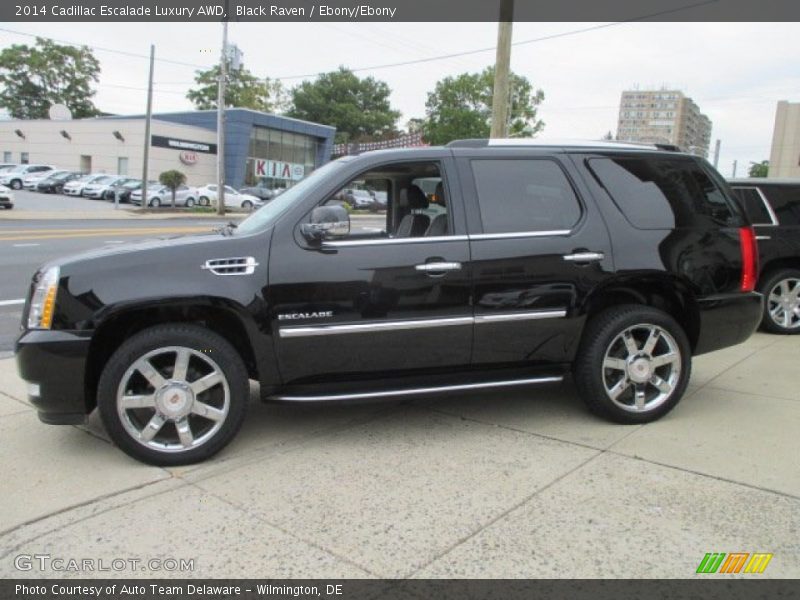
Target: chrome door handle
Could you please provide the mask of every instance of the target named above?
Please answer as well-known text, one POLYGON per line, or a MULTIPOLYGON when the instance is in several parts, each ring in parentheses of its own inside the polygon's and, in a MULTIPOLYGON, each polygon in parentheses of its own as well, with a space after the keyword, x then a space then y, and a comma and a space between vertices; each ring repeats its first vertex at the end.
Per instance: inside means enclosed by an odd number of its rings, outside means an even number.
POLYGON ((588 251, 586 252, 578 252, 570 254, 564 255, 563 258, 566 261, 574 262, 578 263, 585 262, 594 262, 599 261, 604 259, 604 252, 592 252, 588 251))
POLYGON ((460 270, 463 265, 459 262, 432 262, 415 265, 415 270, 425 272, 440 272, 460 270))

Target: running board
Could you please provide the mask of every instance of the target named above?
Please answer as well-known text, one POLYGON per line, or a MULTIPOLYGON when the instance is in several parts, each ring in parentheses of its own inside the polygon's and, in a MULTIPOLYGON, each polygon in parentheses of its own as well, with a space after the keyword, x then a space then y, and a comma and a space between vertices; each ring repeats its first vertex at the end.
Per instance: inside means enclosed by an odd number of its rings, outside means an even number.
POLYGON ((563 376, 546 376, 542 377, 453 385, 413 388, 362 393, 303 395, 281 394, 269 396, 268 400, 292 402, 313 402, 336 401, 358 400, 432 394, 456 391, 465 391, 516 386, 552 383, 557 383, 563 381, 563 376))

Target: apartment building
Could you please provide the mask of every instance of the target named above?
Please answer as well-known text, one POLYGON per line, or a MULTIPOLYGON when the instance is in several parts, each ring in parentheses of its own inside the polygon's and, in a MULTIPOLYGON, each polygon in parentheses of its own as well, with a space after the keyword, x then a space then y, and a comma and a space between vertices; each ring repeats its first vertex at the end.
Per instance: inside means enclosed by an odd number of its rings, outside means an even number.
POLYGON ((787 101, 779 101, 777 106, 768 173, 768 177, 773 178, 800 178, 800 102, 791 103, 787 101))
POLYGON ((620 105, 617 135, 617 140, 624 141, 673 144, 688 152, 707 157, 711 138, 712 122, 706 115, 702 114, 696 103, 680 91, 663 89, 659 90, 627 90, 622 93, 620 105))

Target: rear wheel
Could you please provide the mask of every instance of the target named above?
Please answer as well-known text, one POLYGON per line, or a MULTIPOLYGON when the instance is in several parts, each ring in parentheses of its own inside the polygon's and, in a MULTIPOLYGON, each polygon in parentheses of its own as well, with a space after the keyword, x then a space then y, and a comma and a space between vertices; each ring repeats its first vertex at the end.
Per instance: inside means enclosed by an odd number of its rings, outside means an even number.
POLYGON ((785 269, 776 272, 766 278, 760 286, 760 291, 765 296, 762 326, 766 331, 779 334, 800 334, 800 270, 794 269, 785 269))
POLYGON ((185 206, 188 208, 192 208, 194 206, 195 202, 193 198, 187 198, 185 202, 185 206))
POLYGON ((159 198, 154 198, 149 202, 149 206, 156 208, 161 206, 161 202, 159 198))
POLYGON ((603 312, 592 319, 587 326, 574 368, 575 380, 580 396, 593 412, 611 420, 622 423, 644 423, 656 420, 674 408, 685 392, 691 369, 691 351, 687 336, 679 324, 668 314, 650 307, 635 305, 623 305, 603 312))
POLYGON ((175 324, 150 328, 129 339, 110 358, 102 374, 98 387, 98 406, 103 421, 114 442, 126 453, 144 462, 163 466, 187 464, 204 460, 222 449, 237 433, 245 416, 249 395, 248 375, 241 358, 233 347, 222 337, 208 330, 192 325, 175 324))
POLYGON ((202 206, 208 206, 210 205, 210 201, 208 197, 202 196, 199 199, 199 204, 202 206))

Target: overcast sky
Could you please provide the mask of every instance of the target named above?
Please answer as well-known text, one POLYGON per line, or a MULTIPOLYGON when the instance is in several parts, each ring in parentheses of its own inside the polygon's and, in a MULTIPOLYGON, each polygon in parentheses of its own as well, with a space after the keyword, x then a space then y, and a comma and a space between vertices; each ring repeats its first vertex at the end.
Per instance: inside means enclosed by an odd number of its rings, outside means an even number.
MULTIPOLYGON (((776 103, 780 100, 800 101, 800 70, 797 51, 800 26, 796 23, 627 23, 569 36, 516 46, 512 53, 512 69, 546 92, 539 116, 546 122, 544 137, 597 139, 610 130, 615 134, 621 90, 638 86, 642 89, 665 86, 680 89, 693 98, 713 122, 712 140, 723 140, 719 171, 729 177, 734 159, 739 161, 738 174, 745 175, 748 163, 769 158, 776 103)), ((490 47, 496 42, 496 23, 314 23, 310 24, 230 23, 229 40, 244 51, 244 65, 258 76, 280 77, 288 87, 302 80, 294 77, 331 70, 341 66, 360 68, 490 47)), ((104 51, 100 48, 145 55, 154 42, 157 58, 208 66, 218 60, 222 26, 210 23, 164 23, 91 24, 9 23, 3 28, 94 46, 102 67, 95 104, 104 111, 121 114, 144 112, 148 60, 104 51)), ((401 127, 410 118, 423 116, 426 95, 441 77, 482 69, 494 61, 494 51, 402 67, 369 69, 358 73, 385 80, 392 90, 392 105, 402 112, 401 127)), ((154 112, 192 108, 184 96, 193 79, 195 67, 156 61, 154 112)), ((602 25, 596 23, 514 23, 514 42, 602 25)), ((0 31, 0 46, 33 42, 31 38, 0 31)))

